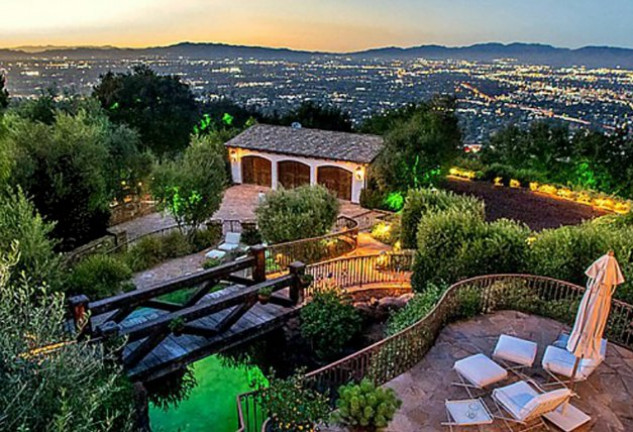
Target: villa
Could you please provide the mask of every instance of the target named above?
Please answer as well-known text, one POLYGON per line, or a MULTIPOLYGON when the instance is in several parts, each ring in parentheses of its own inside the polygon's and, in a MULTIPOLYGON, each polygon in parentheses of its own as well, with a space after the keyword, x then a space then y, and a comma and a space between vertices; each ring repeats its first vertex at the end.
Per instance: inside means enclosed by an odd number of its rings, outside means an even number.
POLYGON ((358 203, 362 189, 367 186, 367 175, 372 163, 383 149, 383 138, 374 135, 347 133, 303 128, 297 124, 290 127, 258 124, 251 127, 225 144, 229 151, 232 177, 233 182, 237 184, 253 184, 270 187, 276 189, 281 186, 285 188, 292 188, 306 184, 320 184, 332 191, 340 199, 358 203))

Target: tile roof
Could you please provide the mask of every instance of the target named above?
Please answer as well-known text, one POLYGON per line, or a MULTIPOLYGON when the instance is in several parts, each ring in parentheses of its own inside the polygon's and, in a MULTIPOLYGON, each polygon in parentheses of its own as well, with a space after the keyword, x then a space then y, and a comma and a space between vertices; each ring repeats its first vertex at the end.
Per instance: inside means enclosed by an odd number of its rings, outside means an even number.
POLYGON ((226 143, 227 147, 241 148, 260 151, 315 158, 363 163, 371 163, 379 154, 383 147, 383 138, 376 135, 361 134, 313 129, 257 124, 243 132, 226 143))

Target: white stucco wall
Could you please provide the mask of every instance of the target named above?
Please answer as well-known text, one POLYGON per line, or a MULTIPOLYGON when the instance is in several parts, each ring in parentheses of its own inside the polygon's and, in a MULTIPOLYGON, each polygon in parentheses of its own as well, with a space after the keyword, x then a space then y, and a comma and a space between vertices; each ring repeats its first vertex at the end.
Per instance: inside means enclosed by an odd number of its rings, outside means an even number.
POLYGON ((335 166, 346 170, 352 173, 352 182, 351 201, 355 203, 359 203, 361 190, 366 186, 366 175, 367 167, 363 164, 351 162, 328 160, 293 156, 256 151, 238 148, 229 149, 231 167, 232 179, 234 183, 242 184, 242 158, 246 156, 258 156, 271 161, 271 174, 272 188, 275 189, 279 186, 278 177, 278 162, 285 161, 296 161, 304 164, 310 166, 310 184, 314 185, 317 184, 317 168, 327 166, 335 166), (359 180, 357 170, 360 166, 362 170, 362 174, 359 180))

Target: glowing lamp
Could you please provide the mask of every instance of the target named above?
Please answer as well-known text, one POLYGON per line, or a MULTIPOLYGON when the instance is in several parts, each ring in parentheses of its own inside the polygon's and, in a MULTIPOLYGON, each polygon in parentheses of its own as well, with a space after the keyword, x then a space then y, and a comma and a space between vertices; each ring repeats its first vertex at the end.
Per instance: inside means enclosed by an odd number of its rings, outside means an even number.
POLYGON ((230 151, 231 161, 233 162, 237 162, 238 158, 237 150, 233 149, 230 151))
POLYGON ((494 186, 503 186, 502 181, 502 177, 498 177, 494 178, 494 186))
POLYGON ((539 186, 538 182, 530 182, 529 185, 530 190, 533 191, 537 191, 539 186))
POLYGON ((357 180, 362 181, 364 177, 364 171, 363 167, 359 166, 358 166, 355 171, 355 175, 357 180))
POLYGON ((511 179, 510 182, 510 187, 513 188, 520 188, 521 185, 519 181, 515 179, 511 179))

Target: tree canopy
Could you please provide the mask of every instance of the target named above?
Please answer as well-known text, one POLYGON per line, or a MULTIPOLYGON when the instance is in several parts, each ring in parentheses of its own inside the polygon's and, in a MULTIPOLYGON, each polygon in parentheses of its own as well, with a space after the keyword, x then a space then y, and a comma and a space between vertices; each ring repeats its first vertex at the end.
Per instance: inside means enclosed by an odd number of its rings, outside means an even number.
POLYGON ((300 123, 303 127, 327 130, 346 132, 352 131, 352 122, 349 113, 344 111, 337 107, 332 105, 321 105, 313 101, 305 101, 299 106, 286 114, 282 116, 275 115, 271 117, 262 116, 261 122, 266 123, 284 125, 288 126, 295 122, 300 123))
POLYGON ((114 122, 127 124, 139 132, 143 149, 148 149, 158 156, 174 155, 186 148, 189 143, 189 136, 199 118, 199 107, 188 85, 182 82, 179 77, 172 75, 159 75, 146 66, 136 66, 131 73, 116 73, 109 72, 101 76, 101 81, 94 89, 93 93, 114 122))
POLYGON ((7 89, 6 88, 6 79, 5 75, 0 73, 0 110, 7 108, 9 104, 9 93, 7 89))

